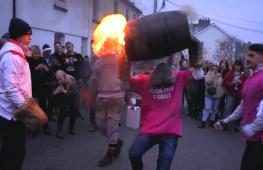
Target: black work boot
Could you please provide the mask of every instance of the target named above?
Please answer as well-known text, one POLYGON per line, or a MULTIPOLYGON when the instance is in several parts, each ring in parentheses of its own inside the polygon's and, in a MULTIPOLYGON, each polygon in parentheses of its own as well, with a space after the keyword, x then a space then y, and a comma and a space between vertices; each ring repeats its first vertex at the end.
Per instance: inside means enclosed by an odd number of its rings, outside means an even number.
POLYGON ((43 133, 46 135, 52 135, 51 131, 48 125, 48 123, 44 125, 43 129, 43 133))
POLYGON ((205 128, 205 121, 201 121, 200 126, 199 124, 198 128, 205 128))
POLYGON ((69 122, 69 129, 68 133, 72 135, 75 135, 76 134, 74 130, 75 123, 76 121, 76 117, 75 116, 71 116, 69 122))
POLYGON ((108 151, 107 152, 105 156, 99 161, 98 166, 100 167, 104 167, 112 163, 116 149, 116 147, 113 147, 109 145, 108 151))
POLYGON ((57 129, 56 136, 56 137, 60 139, 64 139, 64 137, 62 133, 62 130, 60 128, 58 131, 57 129))
POLYGON ((58 125, 56 133, 56 137, 60 139, 64 139, 63 132, 62 128, 63 130, 63 127, 59 125, 58 125))
POLYGON ((121 150, 122 147, 124 142, 120 139, 119 138, 116 146, 116 149, 114 155, 115 158, 118 158, 119 154, 120 154, 121 150))

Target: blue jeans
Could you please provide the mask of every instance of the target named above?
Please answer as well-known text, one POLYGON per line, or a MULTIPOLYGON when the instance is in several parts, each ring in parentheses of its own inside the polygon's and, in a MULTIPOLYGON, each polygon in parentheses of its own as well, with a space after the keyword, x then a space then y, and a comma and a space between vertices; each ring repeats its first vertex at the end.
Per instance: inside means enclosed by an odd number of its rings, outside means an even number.
POLYGON ((219 100, 218 98, 214 98, 209 96, 205 96, 205 107, 203 112, 202 121, 207 121, 210 114, 210 119, 211 121, 215 121, 216 116, 218 111, 219 100))
POLYGON ((240 103, 240 101, 241 99, 237 97, 229 95, 227 95, 226 98, 225 112, 224 117, 225 117, 229 116, 240 103))
POLYGON ((129 150, 129 157, 132 167, 133 170, 142 170, 143 168, 142 157, 145 152, 154 146, 154 145, 159 144, 159 153, 157 163, 157 170, 169 170, 174 156, 177 145, 178 137, 174 135, 151 135, 139 134, 134 141, 129 150))

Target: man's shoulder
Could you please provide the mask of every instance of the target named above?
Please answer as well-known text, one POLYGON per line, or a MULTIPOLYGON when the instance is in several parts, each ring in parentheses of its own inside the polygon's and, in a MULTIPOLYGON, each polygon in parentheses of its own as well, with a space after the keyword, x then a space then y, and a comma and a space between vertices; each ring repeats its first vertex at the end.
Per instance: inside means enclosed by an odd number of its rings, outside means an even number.
POLYGON ((76 52, 75 55, 76 56, 82 58, 84 57, 81 55, 81 54, 76 52))
POLYGON ((25 59, 24 55, 18 52, 10 50, 11 51, 8 51, 4 52, 1 56, 3 61, 20 61, 21 59, 25 60, 25 59))

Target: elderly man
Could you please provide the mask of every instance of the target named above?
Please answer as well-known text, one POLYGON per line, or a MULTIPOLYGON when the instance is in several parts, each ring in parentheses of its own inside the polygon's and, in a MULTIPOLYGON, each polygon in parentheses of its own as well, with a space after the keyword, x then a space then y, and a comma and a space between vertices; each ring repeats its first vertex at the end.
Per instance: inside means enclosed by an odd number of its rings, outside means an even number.
POLYGON ((69 134, 73 135, 75 134, 74 129, 75 124, 76 120, 76 117, 79 113, 78 107, 79 105, 79 93, 77 83, 74 77, 71 76, 67 74, 63 71, 59 70, 55 73, 56 85, 52 94, 53 94, 55 103, 59 108, 60 112, 58 116, 57 128, 56 137, 61 139, 65 138, 64 137, 62 133, 65 117, 65 115, 68 108, 69 110, 69 117, 70 115, 69 124, 69 134))

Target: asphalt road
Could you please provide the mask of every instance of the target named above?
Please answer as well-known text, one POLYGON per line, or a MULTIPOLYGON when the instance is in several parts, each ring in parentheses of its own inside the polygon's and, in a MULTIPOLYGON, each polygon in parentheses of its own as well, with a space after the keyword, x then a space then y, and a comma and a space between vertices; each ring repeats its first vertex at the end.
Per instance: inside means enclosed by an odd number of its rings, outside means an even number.
MULTIPOLYGON (((97 162, 103 157, 106 152, 106 139, 97 132, 91 133, 88 132, 89 122, 87 111, 84 109, 81 110, 85 120, 78 120, 76 127, 77 134, 73 136, 65 133, 65 139, 57 139, 54 135, 56 124, 51 121, 51 125, 53 132, 53 136, 47 136, 41 133, 37 138, 27 137, 27 152, 23 170, 103 170, 131 170, 130 164, 128 158, 128 149, 136 135, 137 131, 126 127, 125 124, 125 116, 123 117, 120 135, 125 142, 120 157, 114 161, 111 165, 103 168, 97 166, 97 162)), ((198 122, 189 118, 188 116, 184 116, 184 135, 179 141, 176 153, 172 165, 171 170, 239 170, 239 166, 245 143, 240 138, 238 133, 231 131, 225 132, 217 131, 211 128, 199 129, 197 128, 198 122)), ((145 170, 152 170, 156 169, 156 163, 158 152, 158 147, 154 147, 143 156, 145 170)), ((67 129, 67 120, 64 129, 67 129)))

